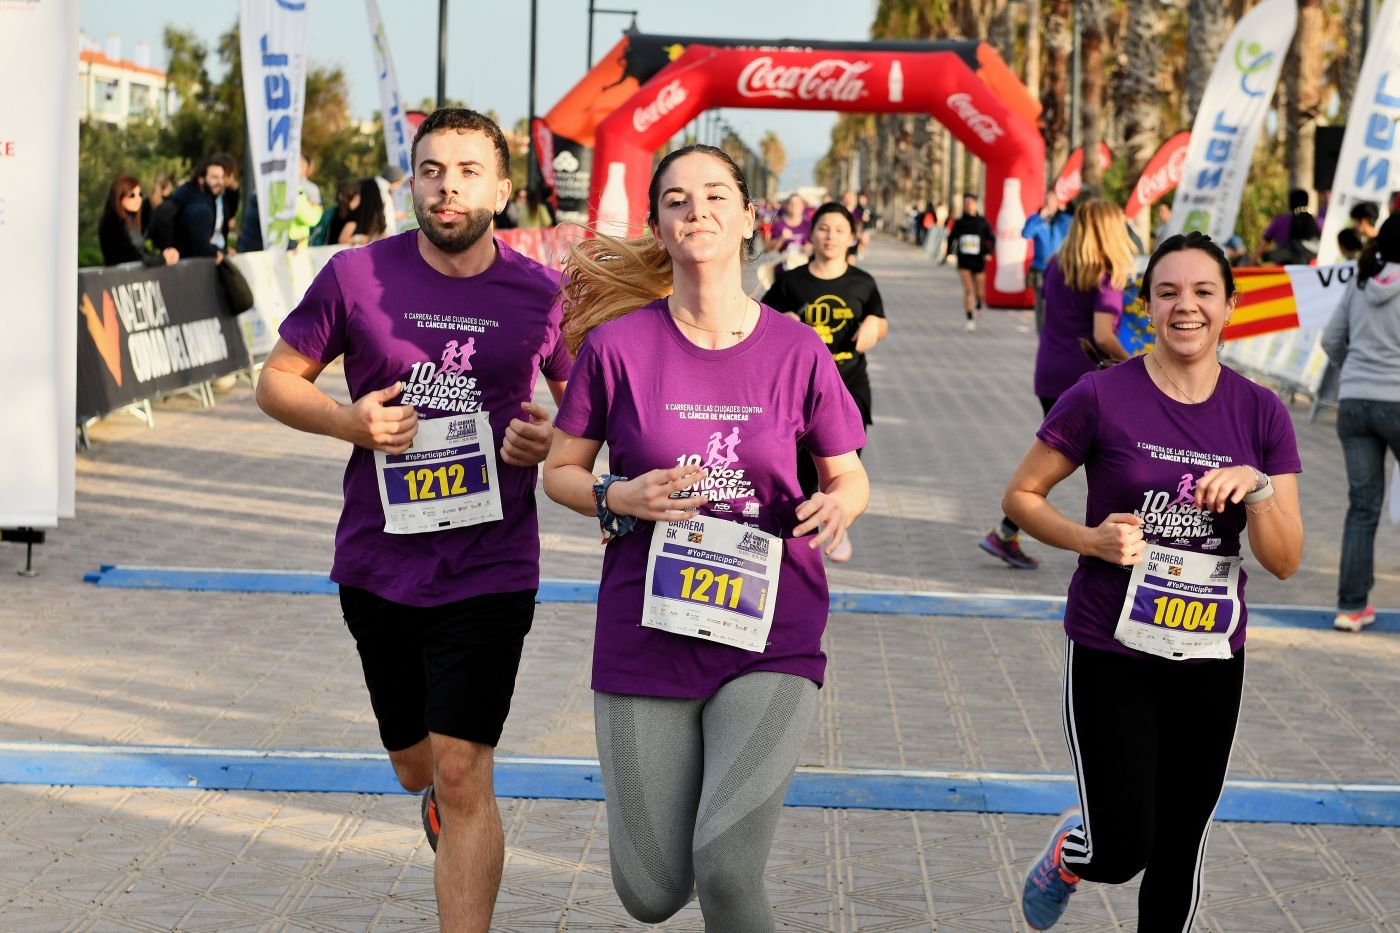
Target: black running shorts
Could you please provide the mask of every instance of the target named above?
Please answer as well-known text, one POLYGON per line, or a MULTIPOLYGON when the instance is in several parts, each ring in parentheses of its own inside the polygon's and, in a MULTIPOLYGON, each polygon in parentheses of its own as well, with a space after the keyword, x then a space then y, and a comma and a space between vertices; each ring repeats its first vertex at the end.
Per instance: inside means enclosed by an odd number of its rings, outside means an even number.
POLYGON ((356 642, 383 745, 389 752, 413 747, 431 732, 496 747, 509 711, 524 640, 532 625, 536 590, 483 595, 435 607, 413 607, 389 601, 363 589, 340 586, 340 600, 346 623, 356 642))

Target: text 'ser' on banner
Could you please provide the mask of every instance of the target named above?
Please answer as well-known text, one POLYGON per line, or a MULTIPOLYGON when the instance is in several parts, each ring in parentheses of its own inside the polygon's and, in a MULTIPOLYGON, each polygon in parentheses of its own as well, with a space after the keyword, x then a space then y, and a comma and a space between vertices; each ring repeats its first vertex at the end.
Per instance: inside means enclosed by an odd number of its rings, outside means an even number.
POLYGON ((1297 0, 1263 0, 1241 18, 1223 45, 1208 82, 1192 126, 1187 154, 1167 231, 1169 235, 1191 231, 1202 231, 1221 243, 1233 235, 1253 153, 1296 27, 1297 0))
POLYGON ((1318 263, 1336 262, 1341 256, 1336 236, 1348 222, 1351 208, 1357 203, 1369 201, 1378 205, 1382 222, 1387 215, 1391 192, 1400 189, 1400 2, 1389 0, 1380 9, 1372 29, 1372 39, 1363 62, 1343 136, 1318 252, 1318 263))
POLYGON ((240 15, 242 72, 251 161, 258 202, 263 243, 266 249, 287 248, 294 219, 300 183, 300 153, 305 94, 307 18, 306 7, 309 0, 241 0, 240 15))

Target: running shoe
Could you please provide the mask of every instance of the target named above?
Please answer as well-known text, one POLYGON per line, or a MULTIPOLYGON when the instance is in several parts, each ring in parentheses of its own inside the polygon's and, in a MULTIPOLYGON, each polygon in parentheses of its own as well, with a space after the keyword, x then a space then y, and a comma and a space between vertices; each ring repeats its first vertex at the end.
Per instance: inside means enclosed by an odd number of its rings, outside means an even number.
POLYGON ((430 784, 422 794, 421 813, 423 827, 431 848, 436 853, 441 828, 438 808, 433 785, 430 784))
POLYGON ((1048 930, 1060 919, 1067 907, 1069 898, 1077 889, 1078 879, 1063 866, 1061 850, 1065 836, 1082 822, 1080 808, 1076 806, 1064 811, 1059 818, 1046 847, 1031 865, 1023 884, 1022 908, 1024 917, 1031 928, 1037 930, 1048 930))
POLYGON ((1019 535, 1013 535, 1007 538, 1002 538, 993 528, 979 544, 984 551, 1002 560, 1012 567, 1018 569, 1036 569, 1039 565, 1039 560, 1025 553, 1019 545, 1019 535))
POLYGON ((967 319, 965 326, 965 331, 970 332, 976 332, 977 327, 975 319, 967 319))
POLYGON ((1355 612, 1338 611, 1333 621, 1334 629, 1341 631, 1354 632, 1359 632, 1365 627, 1375 623, 1375 613, 1372 607, 1368 606, 1363 609, 1355 612))

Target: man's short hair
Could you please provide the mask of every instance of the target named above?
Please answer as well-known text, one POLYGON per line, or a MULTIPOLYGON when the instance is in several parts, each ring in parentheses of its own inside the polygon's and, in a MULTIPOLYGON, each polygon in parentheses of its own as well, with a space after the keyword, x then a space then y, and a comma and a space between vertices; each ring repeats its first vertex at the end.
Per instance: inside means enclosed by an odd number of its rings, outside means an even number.
POLYGON ((1350 211, 1350 219, 1358 222, 1364 220, 1374 226, 1379 218, 1379 205, 1374 202, 1366 201, 1355 203, 1350 211))
POLYGON ((440 108, 431 113, 418 127, 412 143, 411 156, 415 173, 417 165, 416 151, 419 141, 430 133, 450 130, 459 132, 470 131, 481 132, 491 140, 496 152, 499 178, 508 178, 510 167, 510 150, 500 127, 491 119, 476 111, 464 108, 440 108))

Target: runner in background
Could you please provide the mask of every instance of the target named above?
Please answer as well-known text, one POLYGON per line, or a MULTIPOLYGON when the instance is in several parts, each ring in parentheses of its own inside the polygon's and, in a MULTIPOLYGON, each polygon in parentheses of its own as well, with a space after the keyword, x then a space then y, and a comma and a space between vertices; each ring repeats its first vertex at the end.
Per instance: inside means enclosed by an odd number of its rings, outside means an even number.
POLYGON ((614 885, 627 912, 644 923, 662 922, 698 894, 706 929, 749 932, 775 929, 763 875, 787 787, 812 721, 826 662, 820 644, 830 606, 821 550, 832 551, 868 502, 869 487, 856 452, 865 442, 859 415, 828 352, 812 330, 745 296, 740 257, 754 244, 755 217, 744 176, 726 153, 711 146, 686 146, 661 159, 649 186, 650 238, 622 241, 603 236, 576 244, 565 267, 565 339, 579 351, 545 470, 545 491, 557 502, 600 521, 607 546, 599 592, 592 681, 614 885), (814 454, 823 490, 805 498, 797 481, 794 450, 800 443, 814 454), (604 441, 610 450, 607 474, 595 479, 591 470, 604 441))
MULTIPOLYGON (((1044 298, 1044 320, 1034 368, 1034 389, 1044 414, 1048 413, 1056 400, 1086 373, 1098 368, 1098 362, 1115 362, 1129 358, 1115 334, 1123 312, 1123 290, 1134 270, 1134 248, 1127 235, 1124 215, 1120 207, 1107 201, 1097 200, 1084 202, 1075 213, 1056 255, 1049 260, 1042 286, 1044 298)), ((1040 561, 1023 552, 1016 524, 1006 515, 979 543, 981 549, 1018 569, 1035 569, 1040 561)))
POLYGON ((1247 533, 1254 560, 1282 580, 1298 569, 1303 541, 1296 475, 1301 469, 1289 413, 1275 395, 1218 364, 1216 350, 1237 298, 1225 254, 1208 237, 1195 233, 1164 240, 1149 262, 1142 286, 1157 335, 1154 352, 1084 377, 1058 399, 1009 484, 1003 502, 1008 515, 1040 541, 1080 553, 1066 603, 1067 658, 1063 700, 1064 724, 1081 805, 1063 813, 1024 881, 1022 910, 1031 928, 1045 930, 1059 919, 1081 879, 1119 884, 1142 874, 1138 931, 1189 931, 1201 897, 1207 836, 1230 758, 1242 696, 1246 618, 1240 537, 1247 533), (1051 490, 1083 465, 1088 487, 1085 524, 1067 517, 1048 502, 1051 490))
POLYGON ((399 781, 410 792, 424 791, 421 812, 429 841, 437 851, 434 878, 442 929, 487 931, 503 869, 503 833, 493 789, 493 756, 511 701, 524 637, 531 627, 539 575, 539 541, 534 496, 537 466, 547 452, 551 431, 545 411, 531 402, 537 372, 543 372, 558 399, 570 364, 559 333, 558 275, 491 237, 492 219, 510 195, 508 146, 497 124, 473 110, 440 109, 421 123, 413 143, 412 203, 420 228, 334 255, 285 322, 257 385, 257 401, 264 411, 292 427, 352 442, 331 577, 339 586, 342 612, 360 655, 381 738, 399 781), (352 404, 340 404, 313 384, 327 365, 341 356, 352 404))
POLYGON ((993 231, 987 220, 978 211, 978 200, 969 193, 963 200, 963 214, 952 224, 947 247, 949 254, 955 254, 962 286, 966 319, 965 331, 974 332, 985 298, 985 271, 987 258, 992 254, 995 244, 993 231))
MULTIPOLYGON (((853 219, 844 205, 829 202, 819 207, 812 217, 813 256, 808 264, 784 275, 763 298, 764 304, 790 315, 813 328, 831 353, 867 428, 872 424, 872 393, 864 355, 889 332, 880 294, 872 275, 848 263, 855 240, 853 219)), ((798 475, 804 495, 809 497, 819 489, 817 468, 807 450, 798 450, 798 475)), ((847 562, 852 555, 850 534, 831 555, 832 561, 847 562)))
POLYGON ((766 249, 780 254, 780 261, 759 268, 758 277, 763 287, 768 288, 787 271, 804 264, 811 253, 811 224, 810 213, 804 200, 799 194, 793 193, 784 201, 782 210, 773 218, 765 245, 766 249))

